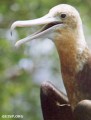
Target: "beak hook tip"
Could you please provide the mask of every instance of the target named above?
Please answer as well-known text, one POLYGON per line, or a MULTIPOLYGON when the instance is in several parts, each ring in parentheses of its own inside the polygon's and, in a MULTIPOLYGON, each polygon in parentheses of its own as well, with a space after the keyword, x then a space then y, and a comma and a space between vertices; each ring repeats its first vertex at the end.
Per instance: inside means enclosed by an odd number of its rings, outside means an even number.
POLYGON ((10 30, 10 34, 12 37, 12 30, 10 30))
POLYGON ((10 33, 12 37, 12 32, 15 28, 17 26, 17 22, 15 22, 11 25, 10 32, 10 33))
POLYGON ((13 25, 12 25, 10 29, 10 35, 12 36, 14 28, 13 25))

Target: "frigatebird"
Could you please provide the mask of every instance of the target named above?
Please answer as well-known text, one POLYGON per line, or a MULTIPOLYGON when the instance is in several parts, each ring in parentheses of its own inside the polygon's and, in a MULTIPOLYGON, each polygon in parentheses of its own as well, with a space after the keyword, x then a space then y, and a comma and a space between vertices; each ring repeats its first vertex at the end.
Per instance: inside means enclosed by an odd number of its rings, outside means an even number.
MULTIPOLYGON (((65 4, 61 4, 54 7, 50 10, 48 14, 40 18, 32 20, 21 21, 17 21, 13 23, 11 27, 11 31, 16 27, 34 26, 39 25, 44 25, 42 29, 32 35, 29 36, 16 42, 15 46, 18 47, 24 43, 30 41, 34 39, 43 39, 47 38, 52 40, 54 43, 56 47, 58 52, 61 65, 61 71, 64 84, 64 85, 66 89, 69 102, 69 103, 71 106, 72 111, 74 111, 80 105, 80 106, 83 105, 78 102, 81 102, 83 100, 91 100, 91 52, 85 40, 84 34, 83 31, 82 21, 80 17, 79 13, 75 8, 70 5, 65 4)), ((86 103, 88 102, 86 101, 85 101, 86 103)))

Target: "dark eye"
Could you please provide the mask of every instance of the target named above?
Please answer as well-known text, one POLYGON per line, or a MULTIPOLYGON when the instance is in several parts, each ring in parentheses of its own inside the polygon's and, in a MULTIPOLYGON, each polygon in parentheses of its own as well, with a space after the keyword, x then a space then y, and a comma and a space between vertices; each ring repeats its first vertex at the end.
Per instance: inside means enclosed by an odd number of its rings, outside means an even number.
POLYGON ((66 16, 67 15, 63 13, 62 15, 61 13, 61 18, 65 18, 66 16))

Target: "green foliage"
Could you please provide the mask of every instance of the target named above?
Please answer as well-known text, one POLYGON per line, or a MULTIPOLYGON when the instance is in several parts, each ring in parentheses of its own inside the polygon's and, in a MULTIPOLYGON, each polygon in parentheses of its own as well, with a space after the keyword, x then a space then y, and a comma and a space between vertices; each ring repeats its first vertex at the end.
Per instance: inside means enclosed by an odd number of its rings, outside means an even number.
MULTIPOLYGON (((59 64, 58 57, 56 51, 53 46, 47 54, 43 49, 39 51, 39 48, 37 48, 38 45, 42 44, 41 41, 37 42, 36 41, 37 45, 36 47, 35 43, 31 43, 30 45, 23 46, 19 49, 17 50, 14 46, 15 40, 17 40, 24 37, 29 34, 35 32, 37 28, 36 27, 29 29, 31 28, 21 28, 14 31, 13 36, 13 40, 11 40, 9 28, 13 21, 19 20, 32 19, 43 16, 45 14, 49 11, 49 9, 58 4, 65 3, 71 4, 72 5, 76 7, 80 12, 82 16, 83 21, 89 30, 91 26, 91 21, 90 23, 91 18, 90 14, 91 8, 91 1, 89 0, 75 0, 77 1, 71 0, 10 0, 2 0, 1 2, 0 0, 0 120, 4 118, 1 117, 3 115, 19 115, 19 114, 24 116, 23 120, 38 120, 42 119, 40 104, 39 94, 39 84, 41 83, 36 80, 39 79, 45 80, 46 78, 46 71, 43 72, 43 68, 44 69, 48 70, 48 73, 50 73, 51 79, 59 79, 59 64), (38 52, 33 52, 36 51, 38 52), (44 78, 43 76, 44 73, 44 78)), ((7 120, 14 120, 14 118, 10 119, 7 120)), ((20 120, 20 118, 15 119, 20 120)))

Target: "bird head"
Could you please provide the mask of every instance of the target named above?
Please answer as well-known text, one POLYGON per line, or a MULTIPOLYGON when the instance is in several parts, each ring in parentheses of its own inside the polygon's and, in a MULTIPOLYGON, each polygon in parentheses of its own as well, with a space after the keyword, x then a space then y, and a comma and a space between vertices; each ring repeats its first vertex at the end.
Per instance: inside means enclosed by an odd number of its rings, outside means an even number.
MULTIPOLYGON (((65 4, 60 4, 62 5, 58 5, 54 7, 50 10, 48 14, 40 18, 32 20, 21 21, 17 21, 12 24, 11 28, 11 32, 12 34, 12 30, 16 27, 25 27, 29 26, 28 27, 39 25, 44 25, 42 29, 35 33, 27 37, 16 42, 15 46, 19 47, 22 44, 26 42, 30 41, 34 39, 46 38, 50 39, 54 41, 56 40, 56 37, 61 35, 61 39, 62 37, 66 31, 67 30, 71 30, 73 34, 74 33, 77 32, 79 26, 83 26, 80 24, 82 24, 78 11, 73 7, 69 5, 65 4)), ((68 32, 67 34, 69 34, 68 32)))

